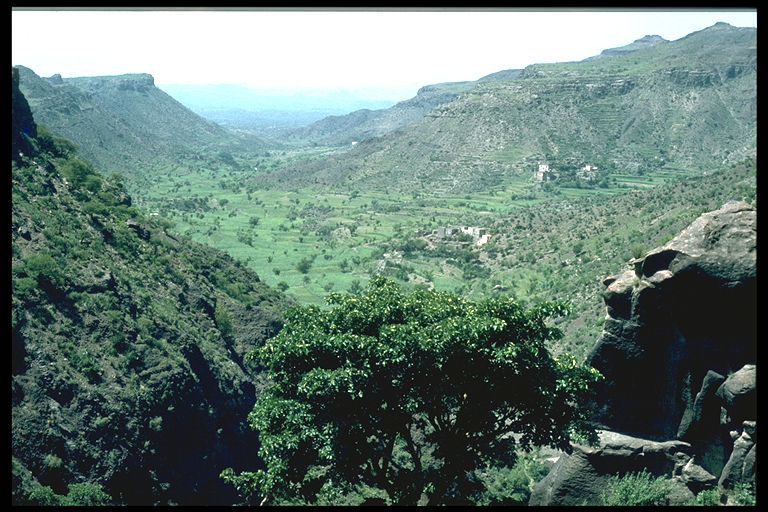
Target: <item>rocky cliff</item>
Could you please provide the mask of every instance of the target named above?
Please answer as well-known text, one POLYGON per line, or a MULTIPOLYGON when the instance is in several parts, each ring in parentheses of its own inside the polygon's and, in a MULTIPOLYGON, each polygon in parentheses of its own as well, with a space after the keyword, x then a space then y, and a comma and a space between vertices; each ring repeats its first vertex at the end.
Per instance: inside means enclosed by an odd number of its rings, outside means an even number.
POLYGON ((29 139, 37 136, 37 127, 34 121, 30 107, 26 99, 19 89, 19 70, 16 68, 12 68, 12 158, 15 159, 19 158, 19 152, 25 153, 29 153, 31 149, 29 139))
POLYGON ((597 503, 608 476, 647 469, 653 474, 671 476, 679 489, 673 503, 682 504, 695 493, 718 485, 725 495, 739 482, 754 481, 756 449, 755 419, 756 345, 756 210, 747 203, 730 202, 717 211, 704 214, 670 242, 631 262, 633 268, 605 280, 606 319, 604 333, 587 360, 606 377, 599 392, 597 420, 604 429, 599 447, 578 447, 572 456, 563 456, 533 494, 530 503, 539 505, 597 503))

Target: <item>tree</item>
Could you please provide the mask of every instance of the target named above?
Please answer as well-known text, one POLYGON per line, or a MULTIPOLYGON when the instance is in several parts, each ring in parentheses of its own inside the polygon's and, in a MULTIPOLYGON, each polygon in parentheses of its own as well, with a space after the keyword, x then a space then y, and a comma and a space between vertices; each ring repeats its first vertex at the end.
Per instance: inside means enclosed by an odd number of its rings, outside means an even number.
POLYGON ((311 268, 314 260, 314 258, 307 257, 303 257, 296 265, 297 270, 303 274, 307 274, 311 268))
POLYGON ((479 468, 512 465, 516 442, 524 449, 543 444, 569 451, 574 434, 593 442, 597 436, 586 420, 592 385, 602 377, 596 370, 577 364, 573 357, 552 358, 544 343, 562 337, 561 331, 546 324, 547 318, 567 312, 563 303, 544 303, 527 310, 512 298, 494 298, 474 303, 451 293, 421 290, 407 294, 392 281, 375 277, 364 295, 332 294, 327 298, 331 309, 307 306, 289 310, 283 330, 254 353, 268 369, 272 384, 262 393, 249 417, 250 425, 260 433, 260 454, 267 469, 236 475, 230 468, 221 475, 250 500, 272 503, 314 503, 351 493, 398 505, 449 503, 471 472, 479 468))

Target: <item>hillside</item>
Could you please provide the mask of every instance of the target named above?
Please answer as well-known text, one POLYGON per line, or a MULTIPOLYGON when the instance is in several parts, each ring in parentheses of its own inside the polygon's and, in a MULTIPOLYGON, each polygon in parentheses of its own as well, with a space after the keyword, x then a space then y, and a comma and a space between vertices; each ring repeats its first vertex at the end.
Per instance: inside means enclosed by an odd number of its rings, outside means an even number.
POLYGON ((327 117, 303 128, 289 132, 285 140, 298 142, 302 144, 331 145, 346 145, 363 140, 384 135, 423 119, 426 114, 438 106, 456 99, 464 92, 472 88, 476 82, 458 82, 431 85, 422 87, 414 98, 399 102, 390 108, 377 110, 361 109, 345 115, 327 117))
POLYGON ((673 42, 662 42, 634 51, 589 61, 555 64, 537 64, 526 67, 515 80, 484 81, 454 100, 429 112, 421 121, 384 136, 363 141, 345 153, 288 166, 275 173, 255 178, 259 184, 281 188, 308 185, 338 190, 380 190, 399 191, 422 190, 432 194, 473 192, 521 178, 532 180, 538 162, 546 162, 560 172, 573 172, 586 164, 597 165, 603 175, 615 172, 641 174, 661 169, 699 173, 754 155, 756 146, 756 29, 718 24, 673 42))
POLYGON ((130 181, 137 177, 151 176, 153 170, 163 166, 182 162, 217 161, 216 155, 223 152, 250 151, 265 147, 262 141, 253 137, 239 138, 217 125, 195 114, 154 85, 153 76, 146 74, 137 74, 101 77, 63 78, 58 75, 43 79, 26 67, 18 66, 20 74, 20 89, 27 99, 37 122, 49 128, 52 132, 75 142, 79 147, 79 153, 107 173, 120 172, 130 181))
POLYGON ((13 105, 12 214, 12 414, 13 504, 56 504, 69 488, 69 499, 83 505, 83 494, 118 504, 232 504, 237 497, 218 477, 220 470, 233 464, 244 467, 254 461, 259 440, 243 423, 257 396, 260 370, 244 360, 244 354, 281 329, 282 313, 291 302, 262 283, 257 275, 223 253, 168 232, 168 224, 138 212, 119 181, 102 177, 91 164, 75 156, 72 144, 35 125, 28 104, 18 89, 18 71, 14 69, 13 105))
POLYGON ((337 146, 343 145, 385 135, 405 126, 415 123, 423 119, 427 114, 440 105, 453 101, 479 83, 492 81, 511 80, 518 77, 521 70, 513 69, 492 73, 474 81, 452 82, 428 85, 419 89, 415 97, 400 102, 388 108, 379 110, 361 109, 345 115, 327 117, 303 128, 287 132, 284 136, 286 140, 301 144, 337 146))
POLYGON ((609 57, 620 56, 653 46, 659 43, 668 42, 667 40, 657 35, 647 35, 638 39, 627 45, 623 46, 604 50, 598 55, 583 60, 588 61, 609 57))

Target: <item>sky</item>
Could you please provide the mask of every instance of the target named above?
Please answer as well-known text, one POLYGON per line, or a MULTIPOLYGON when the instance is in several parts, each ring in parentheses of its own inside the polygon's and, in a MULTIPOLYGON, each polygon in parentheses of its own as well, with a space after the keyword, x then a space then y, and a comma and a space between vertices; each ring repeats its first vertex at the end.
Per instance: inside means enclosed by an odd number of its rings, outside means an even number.
POLYGON ((223 11, 201 10, 145 11, 105 10, 99 11, 49 10, 12 10, 12 65, 25 65, 42 77, 58 73, 65 77, 145 73, 153 74, 156 85, 181 84, 238 84, 269 94, 340 90, 376 99, 399 100, 413 96, 420 86, 442 82, 472 80, 500 70, 522 68, 530 64, 579 60, 600 53, 603 49, 625 45, 645 35, 656 34, 672 41, 722 21, 741 27, 757 27, 757 10, 640 11, 548 10, 522 10, 332 11, 223 11))

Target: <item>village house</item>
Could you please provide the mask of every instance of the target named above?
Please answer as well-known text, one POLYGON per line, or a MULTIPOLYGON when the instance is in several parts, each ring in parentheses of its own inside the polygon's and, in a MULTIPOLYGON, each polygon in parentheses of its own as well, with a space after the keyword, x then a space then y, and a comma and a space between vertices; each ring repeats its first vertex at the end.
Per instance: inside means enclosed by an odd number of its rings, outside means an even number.
POLYGON ((596 181, 598 177, 598 167, 588 164, 578 170, 576 174, 578 178, 587 181, 596 181))
POLYGON ((549 164, 545 163, 538 163, 538 169, 535 173, 534 177, 536 182, 550 181, 556 179, 559 174, 556 170, 550 168, 549 164))
POLYGON ((478 246, 482 246, 490 241, 490 235, 487 229, 474 226, 462 226, 458 227, 448 226, 446 227, 440 227, 432 232, 433 236, 439 239, 448 239, 456 237, 460 235, 467 235, 472 237, 474 245, 478 246))

